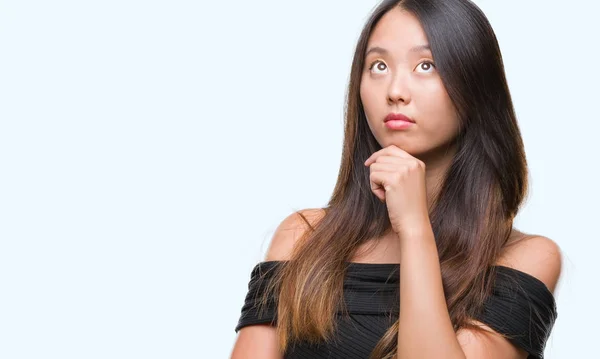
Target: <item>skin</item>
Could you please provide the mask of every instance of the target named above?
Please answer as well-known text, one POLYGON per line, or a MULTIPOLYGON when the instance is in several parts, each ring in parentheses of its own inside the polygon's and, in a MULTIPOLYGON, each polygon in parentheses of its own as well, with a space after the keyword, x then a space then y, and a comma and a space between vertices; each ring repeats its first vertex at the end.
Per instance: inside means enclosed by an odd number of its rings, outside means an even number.
MULTIPOLYGON (((459 121, 455 109, 435 68, 432 54, 430 50, 411 51, 411 48, 429 44, 417 18, 397 7, 383 16, 374 29, 369 40, 361 82, 360 95, 368 122, 369 128, 382 147, 395 145, 427 164, 426 182, 428 194, 434 195, 441 176, 448 169, 456 150, 453 142, 458 132, 459 121), (400 113, 413 119, 416 123, 406 130, 391 130, 385 127, 383 120, 390 113, 400 113), (385 52, 371 50, 381 47, 385 52)), ((427 204, 431 204, 431 196, 427 204)))
MULTIPOLYGON (((387 49, 385 54, 367 54, 367 66, 362 76, 361 97, 372 133, 383 148, 370 156, 364 163, 370 170, 370 184, 373 194, 386 203, 402 265, 400 276, 400 299, 398 346, 398 357, 405 359, 416 358, 526 358, 528 354, 488 328, 489 333, 482 334, 469 330, 454 332, 445 300, 438 254, 428 209, 437 190, 441 176, 447 169, 456 150, 453 144, 459 125, 453 106, 435 69, 429 62, 433 62, 431 52, 412 53, 410 49, 427 43, 426 36, 416 17, 396 7, 384 16, 373 31, 367 48, 380 47, 387 49), (405 114, 415 120, 415 124, 404 130, 388 130, 383 124, 383 118, 390 112, 405 114), (375 67, 369 66, 375 60, 375 67)), ((537 242, 520 250, 513 249, 512 257, 524 256, 525 251, 530 252, 534 261, 544 262, 544 267, 532 269, 553 289, 560 273, 560 256, 555 243, 547 238, 539 236, 537 242)), ((514 262, 513 258, 502 258, 508 262, 514 262)))
MULTIPOLYGON (((368 263, 402 263, 400 282, 400 328, 398 336, 399 358, 470 358, 498 359, 527 358, 527 353, 500 336, 487 326, 477 322, 489 332, 482 334, 469 330, 453 331, 444 297, 438 256, 428 211, 443 175, 449 166, 456 149, 453 144, 458 128, 458 121, 452 104, 434 67, 429 67, 424 61, 434 62, 430 52, 411 53, 411 47, 427 44, 426 36, 417 19, 396 7, 382 18, 370 36, 368 47, 378 46, 387 49, 387 54, 372 53, 367 56, 366 66, 362 78, 360 94, 371 131, 383 148, 364 162, 370 168, 370 184, 373 194, 386 203, 393 231, 359 249, 354 261, 368 263), (383 120, 390 112, 401 113, 414 119, 416 123, 409 129, 392 131, 383 126, 383 120), (367 68, 376 59, 382 63, 372 71, 367 68)), ((496 263, 511 267, 536 277, 554 292, 560 276, 562 259, 560 249, 555 242, 545 236, 529 235, 513 230, 509 244, 496 263)), ((240 330, 231 355, 231 359, 254 358, 279 359, 283 356, 278 352, 275 328, 268 325, 251 325, 240 330)), ((274 233, 265 260, 289 260, 295 243, 307 228, 300 216, 293 212, 281 222, 274 233)), ((323 210, 316 208, 301 211, 314 226, 322 217, 323 210)))

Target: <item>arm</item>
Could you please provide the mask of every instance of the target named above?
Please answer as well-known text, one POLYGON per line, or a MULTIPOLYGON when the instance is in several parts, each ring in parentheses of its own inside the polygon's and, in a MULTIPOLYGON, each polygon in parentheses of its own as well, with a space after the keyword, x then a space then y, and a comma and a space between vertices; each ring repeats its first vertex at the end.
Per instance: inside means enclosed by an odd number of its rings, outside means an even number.
MULTIPOLYGON (((370 186, 374 195, 386 204, 391 225, 400 242, 401 269, 400 274, 400 299, 398 345, 398 358, 403 359, 420 358, 424 359, 445 358, 453 359, 480 358, 493 359, 526 358, 527 354, 490 329, 489 333, 481 334, 475 331, 465 330, 455 333, 446 304, 437 248, 428 213, 429 206, 424 163, 395 145, 390 145, 372 154, 364 163, 370 170, 370 186)), ((546 284, 552 291, 560 273, 560 254, 555 243, 544 237, 537 237, 541 239, 528 246, 518 246, 504 257, 516 264, 514 268, 530 274, 546 284), (512 261, 513 257, 526 259, 519 261, 512 261)))
MULTIPOLYGON (((280 359, 283 357, 278 348, 278 339, 276 335, 276 328, 270 325, 261 324, 259 325, 251 325, 240 329, 231 354, 231 359, 280 359)), ((308 227, 305 221, 298 214, 294 213, 284 219, 279 225, 275 231, 265 258, 266 261, 275 260, 288 260, 292 251, 294 245, 308 227)), ((322 213, 320 209, 309 209, 300 211, 312 225, 321 217, 322 213)))
MULTIPOLYGON (((401 266, 400 293, 401 297, 398 342, 398 357, 403 359, 420 358, 481 358, 492 359, 527 358, 528 353, 517 347, 485 325, 483 327, 489 333, 480 333, 473 330, 460 330, 454 333, 445 301, 438 255, 431 226, 428 221, 404 232, 401 249, 401 266)), ((546 284, 551 291, 555 289, 561 270, 561 259, 559 247, 547 237, 536 237, 513 249, 505 255, 501 261, 503 265, 509 265, 536 277, 546 284)))
POLYGON ((233 348, 231 359, 256 359, 260 358, 269 359, 280 359, 283 357, 279 352, 277 345, 277 340, 275 328, 270 325, 261 324, 263 325, 253 325, 245 327, 239 330, 239 333, 233 348))
POLYGON ((451 322, 444 295, 438 254, 431 225, 426 221, 398 234, 401 242, 400 301, 398 343, 398 357, 403 359, 420 358, 442 358, 463 359, 467 356, 463 351, 458 341, 451 322))

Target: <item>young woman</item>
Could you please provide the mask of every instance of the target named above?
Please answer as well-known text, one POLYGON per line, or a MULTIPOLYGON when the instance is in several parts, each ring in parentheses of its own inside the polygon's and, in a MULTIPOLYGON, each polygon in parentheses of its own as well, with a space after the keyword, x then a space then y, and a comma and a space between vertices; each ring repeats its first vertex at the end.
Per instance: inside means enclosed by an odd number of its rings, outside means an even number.
POLYGON ((327 207, 301 210, 284 219, 273 236, 265 261, 258 263, 252 271, 249 289, 236 329, 239 333, 231 358, 452 358, 541 358, 557 314, 553 293, 561 272, 561 250, 550 238, 523 233, 513 227, 513 221, 527 192, 527 165, 521 136, 506 80, 499 46, 489 22, 477 6, 467 0, 386 0, 377 7, 367 22, 356 47, 347 96, 343 155, 337 183, 327 207))

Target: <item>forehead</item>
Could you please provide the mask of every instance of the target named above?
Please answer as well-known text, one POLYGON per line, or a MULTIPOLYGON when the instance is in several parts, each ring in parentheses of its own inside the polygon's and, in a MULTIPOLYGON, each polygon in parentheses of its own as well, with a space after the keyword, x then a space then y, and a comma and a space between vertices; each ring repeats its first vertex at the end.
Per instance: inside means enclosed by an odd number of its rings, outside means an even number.
POLYGON ((397 6, 391 10, 384 14, 370 34, 367 49, 373 46, 378 46, 386 48, 391 52, 404 55, 408 53, 410 48, 428 43, 426 35, 420 23, 416 17, 410 13, 397 6))

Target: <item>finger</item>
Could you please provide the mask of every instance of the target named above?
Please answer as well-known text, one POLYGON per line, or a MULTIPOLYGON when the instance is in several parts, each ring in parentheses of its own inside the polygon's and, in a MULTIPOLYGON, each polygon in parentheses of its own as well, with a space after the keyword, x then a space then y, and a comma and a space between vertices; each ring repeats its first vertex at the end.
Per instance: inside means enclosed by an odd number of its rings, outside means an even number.
POLYGON ((379 198, 383 201, 385 198, 385 193, 390 182, 391 181, 389 172, 372 172, 370 175, 370 184, 372 192, 379 198))
POLYGON ((372 161, 371 165, 375 163, 384 163, 401 164, 406 163, 407 159, 396 156, 388 155, 382 155, 378 157, 373 161, 372 161))
POLYGON ((390 154, 391 146, 387 146, 387 147, 381 149, 375 152, 365 161, 365 165, 367 166, 371 163, 375 161, 379 156, 386 155, 390 154))
POLYGON ((391 145, 377 151, 370 156, 365 162, 365 166, 368 166, 378 158, 385 155, 398 157, 403 158, 414 158, 405 151, 394 145, 391 145))
POLYGON ((385 202, 385 190, 383 189, 378 188, 376 189, 372 189, 372 192, 380 201, 385 202))
POLYGON ((386 153, 386 154, 396 156, 402 158, 413 158, 413 156, 412 156, 402 149, 395 145, 391 145, 385 148, 389 149, 388 150, 386 153))
POLYGON ((364 163, 365 166, 369 166, 375 159, 385 151, 385 148, 382 149, 375 152, 368 158, 366 160, 364 163))
POLYGON ((371 173, 376 172, 394 172, 398 171, 398 165, 395 163, 386 163, 374 162, 369 168, 371 172, 371 173))

